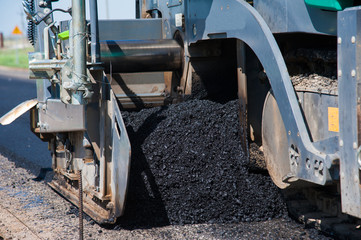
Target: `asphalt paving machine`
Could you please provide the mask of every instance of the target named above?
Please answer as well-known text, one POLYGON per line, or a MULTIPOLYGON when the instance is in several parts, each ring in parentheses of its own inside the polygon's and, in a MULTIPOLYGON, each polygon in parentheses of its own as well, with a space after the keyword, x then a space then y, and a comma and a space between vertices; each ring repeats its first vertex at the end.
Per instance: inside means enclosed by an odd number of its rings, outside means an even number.
POLYGON ((309 183, 321 186, 336 186, 341 197, 341 211, 361 219, 361 74, 360 70, 361 58, 361 27, 361 3, 357 0, 197 0, 136 0, 136 19, 124 20, 98 20, 97 0, 89 0, 89 16, 86 17, 85 0, 73 0, 71 9, 52 9, 53 0, 24 0, 23 5, 29 24, 29 40, 35 47, 35 52, 29 54, 29 77, 37 82, 37 98, 23 103, 0 119, 0 123, 7 124, 29 109, 31 113, 31 130, 41 139, 49 143, 55 176, 50 186, 77 205, 79 180, 78 173, 82 169, 82 176, 85 212, 99 223, 114 223, 124 212, 130 165, 131 148, 120 110, 141 108, 176 103, 202 89, 206 89, 209 97, 220 97, 225 100, 239 96, 241 135, 244 153, 248 153, 248 143, 255 142, 262 146, 269 174, 279 188, 304 187, 309 183), (57 22, 52 16, 56 10, 70 15, 70 20, 57 22))

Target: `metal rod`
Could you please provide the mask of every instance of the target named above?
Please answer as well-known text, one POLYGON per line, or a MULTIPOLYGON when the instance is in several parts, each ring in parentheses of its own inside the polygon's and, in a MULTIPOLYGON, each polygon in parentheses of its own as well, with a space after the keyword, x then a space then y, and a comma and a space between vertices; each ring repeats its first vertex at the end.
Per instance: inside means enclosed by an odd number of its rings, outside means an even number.
POLYGON ((91 37, 91 62, 94 63, 100 62, 100 54, 99 37, 98 18, 97 0, 91 0, 89 1, 90 13, 90 17, 91 37))
POLYGON ((82 170, 79 170, 79 178, 78 182, 79 186, 78 185, 79 189, 79 239, 82 240, 83 240, 83 201, 82 178, 82 170))
POLYGON ((106 40, 108 41, 101 41, 100 44, 101 57, 105 67, 105 72, 109 73, 111 68, 113 73, 149 72, 158 71, 172 71, 181 70, 183 63, 183 49, 176 40, 144 40, 122 41, 106 40))
MULTIPOLYGON (((81 86, 86 83, 86 32, 85 9, 85 0, 72 0, 72 14, 73 18, 72 20, 74 52, 73 52, 74 78, 76 85, 81 86)), ((73 94, 72 103, 75 104, 83 104, 82 93, 80 92, 75 93, 77 94, 73 94)))

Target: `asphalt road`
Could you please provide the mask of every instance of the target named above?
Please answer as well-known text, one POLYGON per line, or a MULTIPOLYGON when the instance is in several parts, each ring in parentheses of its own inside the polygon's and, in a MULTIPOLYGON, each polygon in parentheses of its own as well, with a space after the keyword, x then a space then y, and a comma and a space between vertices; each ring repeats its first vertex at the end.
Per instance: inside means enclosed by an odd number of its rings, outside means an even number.
MULTIPOLYGON (((15 120, 12 124, 6 126, 0 125, 0 149, 16 154, 19 157, 25 158, 30 161, 44 168, 51 167, 51 158, 47 147, 47 143, 43 142, 30 131, 30 118, 28 112, 15 120)), ((24 101, 31 99, 36 98, 36 85, 34 80, 29 80, 27 77, 27 71, 21 70, 17 70, 0 67, 0 116, 2 116, 16 106, 24 101)))

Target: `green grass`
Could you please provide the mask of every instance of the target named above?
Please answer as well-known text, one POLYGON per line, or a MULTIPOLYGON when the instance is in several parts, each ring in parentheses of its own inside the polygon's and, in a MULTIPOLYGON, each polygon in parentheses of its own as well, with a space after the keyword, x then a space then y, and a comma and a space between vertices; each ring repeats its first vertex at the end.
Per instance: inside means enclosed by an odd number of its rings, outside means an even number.
POLYGON ((28 52, 32 52, 33 50, 33 48, 26 48, 22 49, 17 49, 19 50, 13 49, 0 49, 0 65, 3 66, 13 67, 27 69, 28 67, 28 52), (16 62, 16 53, 18 50, 18 65, 16 62))

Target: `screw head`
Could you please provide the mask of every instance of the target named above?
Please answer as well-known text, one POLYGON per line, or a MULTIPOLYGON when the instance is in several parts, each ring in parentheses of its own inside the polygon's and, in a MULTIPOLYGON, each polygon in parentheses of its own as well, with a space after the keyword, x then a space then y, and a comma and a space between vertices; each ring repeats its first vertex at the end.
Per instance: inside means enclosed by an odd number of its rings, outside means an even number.
POLYGON ((351 71, 351 76, 354 77, 356 76, 356 71, 354 70, 351 71))

